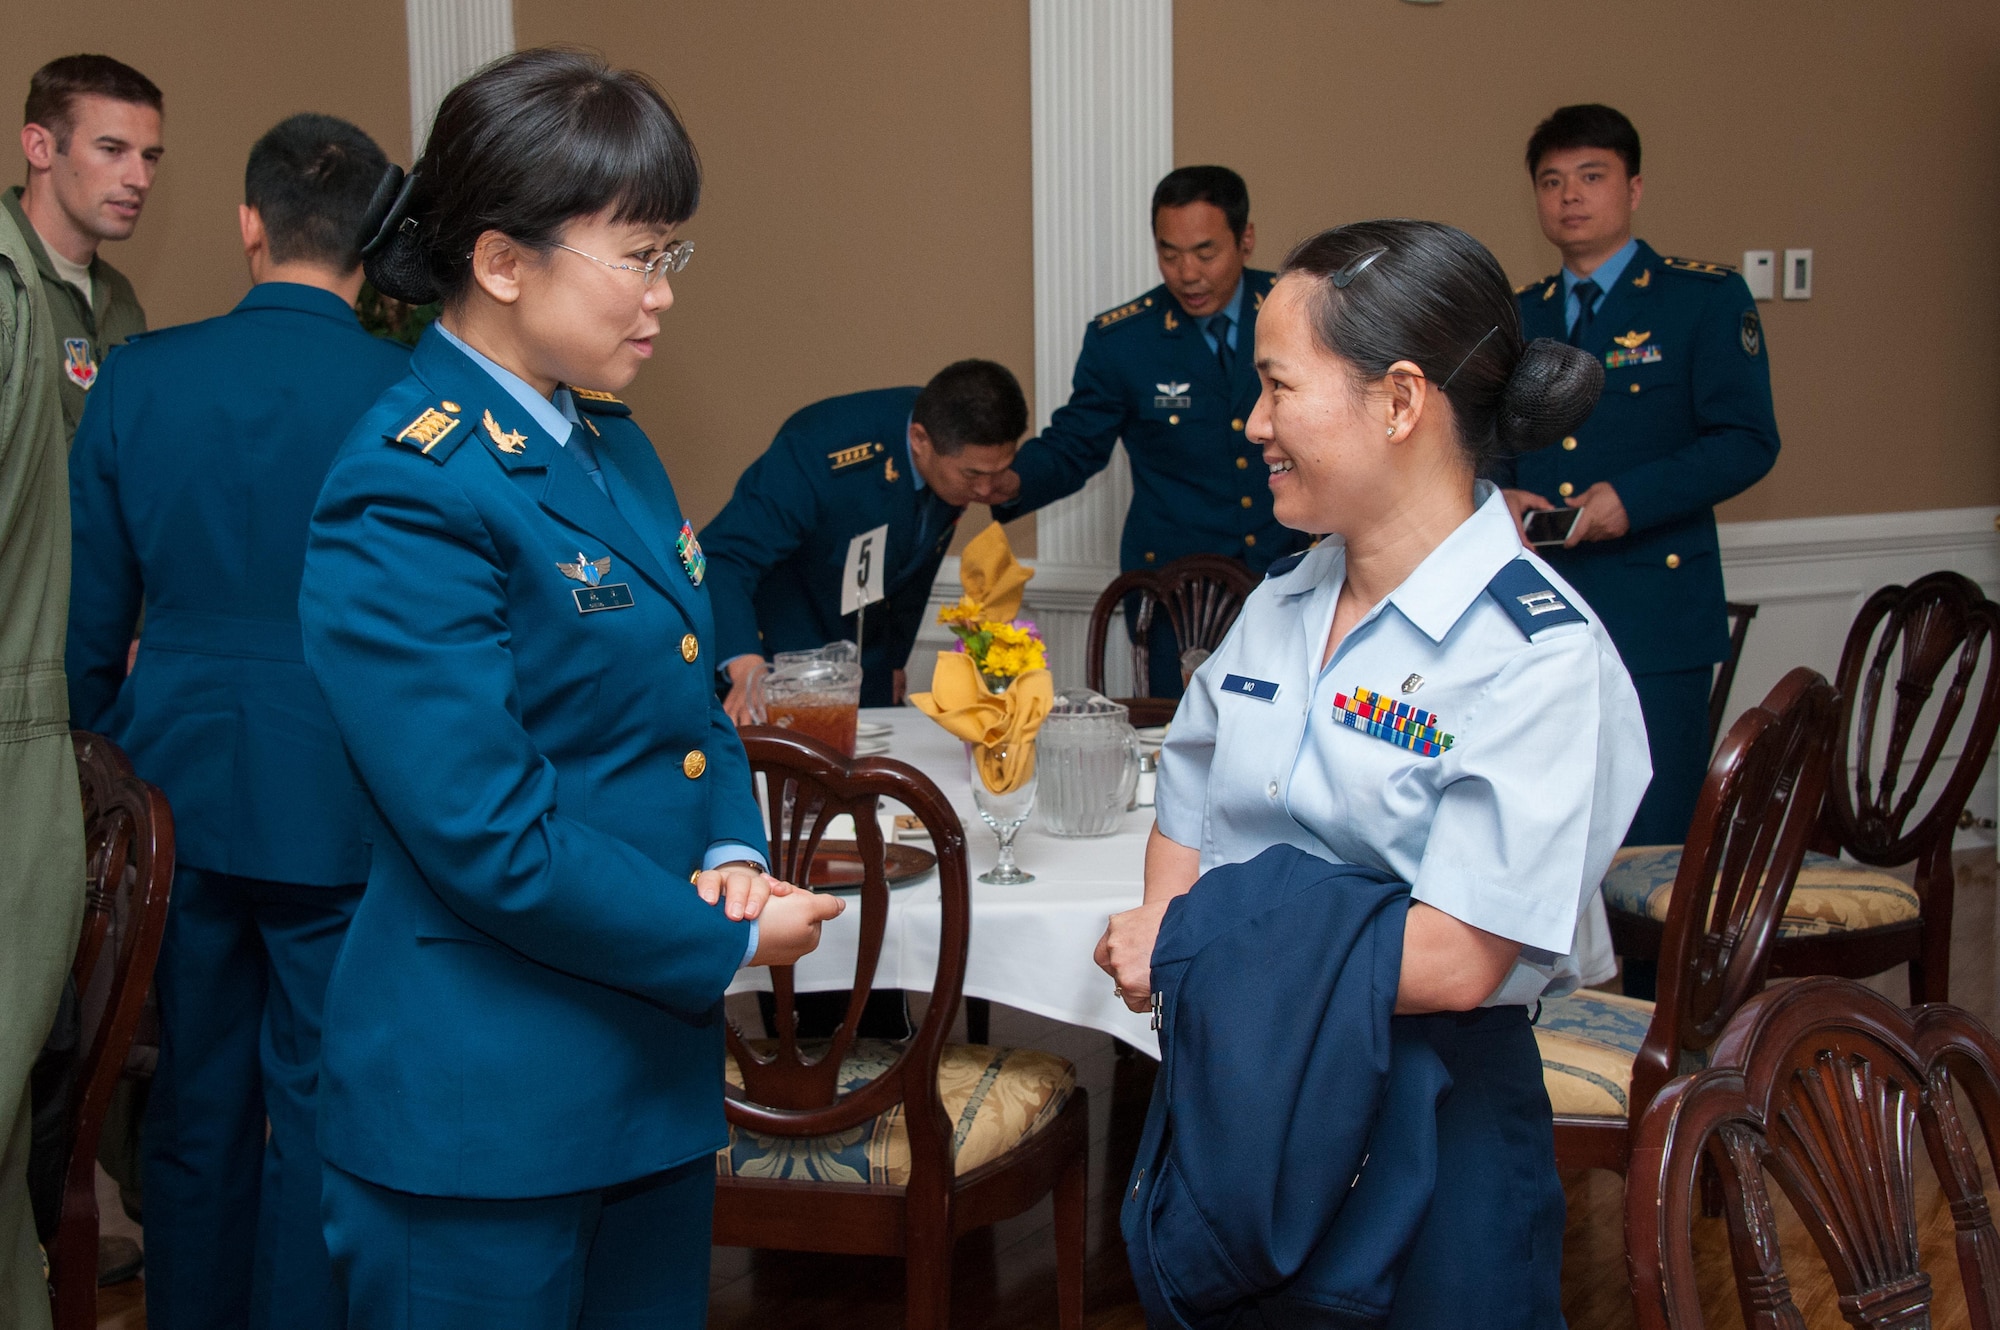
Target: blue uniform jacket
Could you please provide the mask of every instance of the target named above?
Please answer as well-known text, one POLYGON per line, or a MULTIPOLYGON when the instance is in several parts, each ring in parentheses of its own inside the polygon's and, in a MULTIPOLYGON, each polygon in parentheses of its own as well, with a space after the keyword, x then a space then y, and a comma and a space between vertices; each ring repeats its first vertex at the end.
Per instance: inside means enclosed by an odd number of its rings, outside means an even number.
POLYGON ((1274 273, 1247 269, 1232 371, 1227 381, 1201 331, 1163 284, 1126 305, 1099 314, 1087 327, 1069 402, 1055 412, 1047 429, 1021 449, 1014 466, 1022 485, 1017 501, 994 511, 1007 522, 1076 492, 1108 464, 1121 437, 1129 459, 1133 492, 1121 538, 1120 568, 1132 571, 1201 552, 1241 558, 1255 571, 1308 543, 1308 538, 1277 523, 1260 450, 1245 439, 1244 427, 1261 390, 1254 363, 1257 313, 1276 279, 1274 273))
POLYGON ((893 671, 904 667, 923 623, 929 594, 963 509, 943 503, 931 489, 918 490, 905 439, 918 387, 901 387, 834 397, 806 407, 787 419, 769 449, 741 476, 730 500, 700 535, 709 560, 720 664, 740 655, 814 649, 856 635, 856 615, 839 613, 846 554, 852 537, 887 524, 885 600, 866 609, 862 706, 891 705, 893 671))
POLYGON ((486 1198, 552 1195, 619 1183, 707 1155, 724 1143, 721 996, 744 957, 750 927, 701 902, 689 878, 717 842, 766 846, 743 748, 712 692, 712 614, 690 532, 685 559, 676 549, 684 521, 662 463, 622 403, 577 393, 610 495, 485 372, 433 331, 417 347, 411 371, 359 421, 331 470, 314 515, 300 604, 307 657, 378 816, 369 883, 329 985, 319 1091, 319 1143, 329 1163, 383 1186, 424 1194, 486 1198))
POLYGON ((73 724, 106 734, 128 752, 140 774, 163 787, 173 807, 179 862, 213 871, 308 885, 355 884, 367 875, 360 793, 319 690, 303 662, 298 616, 298 592, 312 507, 333 457, 357 417, 409 368, 407 350, 363 332, 352 308, 333 293, 296 283, 257 284, 228 315, 135 338, 110 356, 88 401, 70 457, 74 577, 66 661, 73 724), (126 677, 127 651, 143 602, 146 618, 137 665, 126 677))
MULTIPOLYGON (((1772 468, 1779 450, 1766 347, 1753 299, 1741 277, 1726 267, 1661 256, 1643 242, 1598 310, 1585 347, 1607 366, 1604 390, 1594 412, 1570 439, 1498 467, 1494 476, 1502 485, 1530 490, 1554 502, 1608 480, 1624 504, 1632 530, 1619 539, 1539 551, 1598 613, 1632 674, 1699 668, 1724 659, 1728 645, 1724 587, 1713 506, 1747 489, 1772 468)), ((1565 339, 1564 298, 1560 274, 1523 288, 1518 297, 1525 336, 1565 339)))
POLYGON ((1163 1055, 1120 1221, 1148 1325, 1216 1330, 1241 1325, 1366 1325, 1382 1323, 1391 1309, 1399 1276, 1426 1218, 1437 1174, 1436 1107, 1452 1083, 1436 1051, 1408 1021, 1393 1020, 1410 888, 1370 869, 1332 863, 1280 844, 1248 861, 1214 868, 1168 907, 1151 960, 1163 1055))

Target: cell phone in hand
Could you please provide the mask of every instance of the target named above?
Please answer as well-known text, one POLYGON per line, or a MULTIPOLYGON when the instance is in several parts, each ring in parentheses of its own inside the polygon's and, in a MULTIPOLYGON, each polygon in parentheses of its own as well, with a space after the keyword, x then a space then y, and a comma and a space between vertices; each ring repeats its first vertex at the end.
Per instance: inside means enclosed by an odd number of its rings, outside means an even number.
POLYGON ((1523 524, 1524 532, 1529 543, 1537 547, 1559 546, 1566 540, 1580 513, 1581 509, 1562 508, 1530 511, 1525 516, 1523 524))

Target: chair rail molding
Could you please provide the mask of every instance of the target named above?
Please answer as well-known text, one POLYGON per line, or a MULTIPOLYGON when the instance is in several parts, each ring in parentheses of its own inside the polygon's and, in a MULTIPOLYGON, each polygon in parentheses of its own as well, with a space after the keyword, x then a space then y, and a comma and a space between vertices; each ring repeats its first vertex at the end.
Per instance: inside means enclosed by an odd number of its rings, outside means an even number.
POLYGON ((484 64, 515 50, 515 32, 512 0, 406 0, 406 20, 411 106, 412 163, 420 156, 438 105, 450 89, 484 64))
MULTIPOLYGON (((1152 189, 1173 164, 1173 0, 1030 0, 1036 415, 1041 428, 1067 399, 1088 318, 1158 284, 1148 219, 1152 189)), ((1109 466, 1079 493, 1039 511, 1037 528, 1040 574, 1036 607, 1043 614, 1058 682, 1082 685, 1082 648, 1094 594, 1117 574, 1119 536, 1132 489, 1122 446, 1109 466)))

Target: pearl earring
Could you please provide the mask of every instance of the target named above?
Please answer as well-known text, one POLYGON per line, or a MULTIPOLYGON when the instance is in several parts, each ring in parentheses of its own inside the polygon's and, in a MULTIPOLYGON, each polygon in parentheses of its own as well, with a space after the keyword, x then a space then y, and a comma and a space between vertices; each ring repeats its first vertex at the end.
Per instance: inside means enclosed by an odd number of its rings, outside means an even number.
POLYGON ((1396 434, 1396 428, 1392 425, 1387 429, 1386 433, 1388 437, 1392 437, 1396 434))

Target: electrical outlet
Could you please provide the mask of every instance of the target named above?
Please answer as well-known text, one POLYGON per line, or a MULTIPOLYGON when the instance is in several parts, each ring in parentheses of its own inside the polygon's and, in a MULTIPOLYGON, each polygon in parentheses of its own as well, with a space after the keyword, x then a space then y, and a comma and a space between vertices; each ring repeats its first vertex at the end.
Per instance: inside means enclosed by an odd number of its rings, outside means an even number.
POLYGON ((1768 301, 1775 298, 1775 279, 1776 251, 1764 250, 1743 251, 1742 274, 1755 300, 1768 301))
POLYGON ((1809 249, 1786 249, 1784 253, 1783 297, 1787 300, 1803 300, 1812 298, 1812 286, 1813 251, 1809 249))

